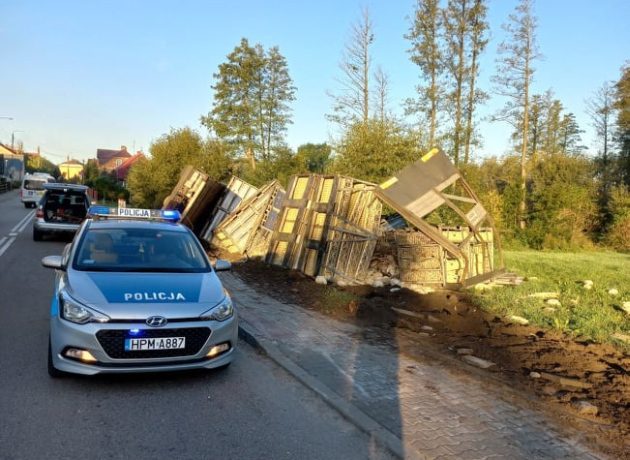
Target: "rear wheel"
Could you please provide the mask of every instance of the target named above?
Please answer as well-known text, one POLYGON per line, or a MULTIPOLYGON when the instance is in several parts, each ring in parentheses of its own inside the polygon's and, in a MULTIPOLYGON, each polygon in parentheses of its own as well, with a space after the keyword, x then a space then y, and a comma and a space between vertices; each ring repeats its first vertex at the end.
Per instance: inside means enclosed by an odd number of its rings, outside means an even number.
POLYGON ((36 241, 42 241, 43 237, 43 236, 42 232, 38 230, 34 227, 33 230, 33 240, 36 241))
POLYGON ((29 202, 25 202, 23 203, 25 207, 26 208, 31 208, 31 203, 29 202))
POLYGON ((53 361, 52 358, 52 352, 50 340, 49 338, 48 351, 48 363, 47 367, 48 371, 50 377, 55 378, 59 378, 64 376, 66 374, 62 371, 61 371, 54 367, 53 361))

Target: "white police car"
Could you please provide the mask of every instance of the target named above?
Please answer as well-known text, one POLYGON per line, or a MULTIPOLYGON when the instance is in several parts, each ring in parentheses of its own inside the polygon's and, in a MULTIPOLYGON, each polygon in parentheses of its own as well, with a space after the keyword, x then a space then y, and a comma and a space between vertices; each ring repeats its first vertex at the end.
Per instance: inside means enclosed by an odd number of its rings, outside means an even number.
POLYGON ((170 211, 92 206, 86 221, 82 224, 72 243, 68 244, 61 256, 48 256, 42 259, 43 266, 57 270, 51 308, 48 372, 54 378, 66 372, 83 374, 147 372, 226 367, 232 361, 237 340, 237 314, 230 297, 214 272, 231 268, 229 262, 218 260, 213 268, 198 240, 188 228, 177 223, 179 212, 170 211))

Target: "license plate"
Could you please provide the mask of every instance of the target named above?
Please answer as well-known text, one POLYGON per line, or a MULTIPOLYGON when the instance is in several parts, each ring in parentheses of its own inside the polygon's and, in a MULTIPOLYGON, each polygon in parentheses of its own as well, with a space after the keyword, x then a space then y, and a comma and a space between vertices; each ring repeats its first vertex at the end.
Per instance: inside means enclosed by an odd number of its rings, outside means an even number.
POLYGON ((131 338, 125 339, 125 351, 139 351, 162 350, 182 349, 185 348, 185 337, 161 337, 159 338, 131 338))

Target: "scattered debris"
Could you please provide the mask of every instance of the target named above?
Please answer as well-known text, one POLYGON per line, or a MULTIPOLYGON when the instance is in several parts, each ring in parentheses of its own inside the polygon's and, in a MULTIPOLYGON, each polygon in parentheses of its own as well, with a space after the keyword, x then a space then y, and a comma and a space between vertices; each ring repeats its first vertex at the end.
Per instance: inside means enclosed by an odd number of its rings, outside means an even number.
POLYGON ((539 292, 537 293, 533 293, 528 295, 527 297, 532 298, 538 298, 543 300, 554 299, 558 299, 560 294, 559 292, 539 292))
POLYGON ((478 367, 482 369, 488 369, 493 367, 497 365, 496 364, 492 362, 476 357, 472 355, 463 355, 462 359, 467 363, 474 366, 478 367))
POLYGON ((619 293, 618 289, 614 288, 612 288, 608 290, 608 294, 611 296, 617 296, 619 293))
POLYGON ((617 332, 612 334, 611 337, 620 341, 630 344, 630 335, 625 334, 617 332))
POLYGON ((583 283, 582 284, 584 289, 589 290, 593 288, 593 281, 591 280, 585 280, 581 282, 583 283))
POLYGON ((401 290, 401 288, 399 287, 393 287, 395 288, 391 288, 390 291, 391 292, 397 292, 401 290))
POLYGON ((541 372, 540 374, 542 378, 560 385, 566 388, 579 389, 588 389, 592 388, 592 384, 575 379, 560 376, 544 372, 541 372))
POLYGON ((544 307, 543 310, 543 312, 548 314, 552 314, 556 312, 556 309, 552 307, 544 307))
POLYGON ((574 409, 578 411, 579 414, 585 416, 597 416, 599 411, 597 406, 594 405, 587 401, 579 400, 580 401, 575 401, 570 404, 574 409))
POLYGON ((458 348, 457 350, 457 354, 460 355, 472 355, 474 351, 472 348, 458 348))
POLYGON ((630 315, 630 301, 624 301, 619 307, 619 309, 629 315, 630 315))
POLYGON ((421 330, 426 331, 432 331, 435 329, 432 326, 424 325, 422 327, 421 325, 421 330))
POLYGON ((561 307, 561 303, 558 299, 552 298, 546 300, 546 304, 553 307, 561 307))
POLYGON ((508 319, 512 322, 522 325, 527 325, 529 324, 529 320, 520 316, 515 315, 511 315, 508 319))
POLYGON ((531 371, 533 372, 530 372, 529 376, 534 379, 539 379, 541 378, 541 374, 537 372, 531 371))
POLYGON ((425 319, 425 315, 411 311, 398 308, 394 307, 391 307, 392 310, 403 315, 409 316, 421 319, 425 319))
POLYGON ((320 275, 315 278, 315 282, 318 284, 323 285, 327 285, 328 283, 326 277, 320 275))

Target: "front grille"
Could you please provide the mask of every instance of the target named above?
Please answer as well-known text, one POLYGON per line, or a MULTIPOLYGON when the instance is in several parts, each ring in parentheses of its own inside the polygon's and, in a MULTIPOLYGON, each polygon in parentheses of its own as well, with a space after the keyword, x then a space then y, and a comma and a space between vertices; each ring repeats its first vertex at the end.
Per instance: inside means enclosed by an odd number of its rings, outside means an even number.
POLYGON ((210 328, 172 328, 168 329, 143 329, 141 334, 134 335, 130 335, 128 329, 116 330, 101 330, 97 332, 96 336, 100 344, 110 358, 117 359, 127 359, 160 358, 190 356, 197 354, 208 338, 210 334, 210 328), (126 338, 159 338, 162 337, 186 337, 186 344, 184 349, 166 350, 125 351, 124 346, 124 342, 126 338))

